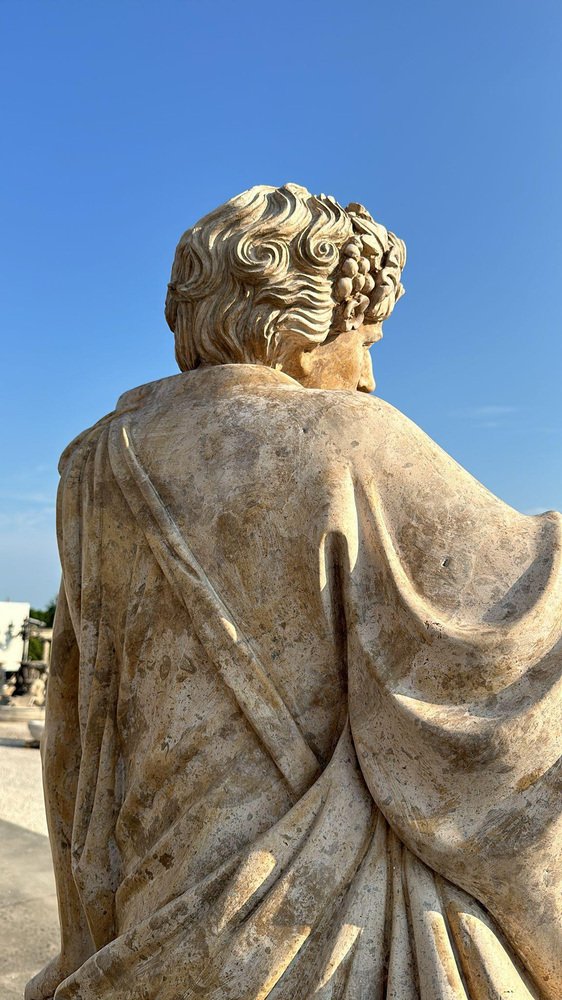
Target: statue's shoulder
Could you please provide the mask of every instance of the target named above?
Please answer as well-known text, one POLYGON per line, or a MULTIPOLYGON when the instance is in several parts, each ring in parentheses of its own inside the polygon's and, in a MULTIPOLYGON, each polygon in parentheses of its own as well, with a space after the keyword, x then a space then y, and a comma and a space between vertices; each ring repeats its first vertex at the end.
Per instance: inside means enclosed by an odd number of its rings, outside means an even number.
POLYGON ((115 408, 104 416, 94 424, 77 435, 64 449, 59 460, 59 472, 62 476, 71 459, 79 457, 80 453, 84 453, 94 446, 103 430, 114 418, 126 413, 133 413, 141 409, 154 398, 157 393, 168 384, 173 382, 179 376, 171 376, 165 378, 146 383, 126 391, 119 396, 115 408))
POLYGON ((358 449, 365 457, 382 446, 386 446, 390 437, 413 435, 423 435, 422 431, 408 418, 393 406, 379 397, 349 390, 305 390, 300 399, 302 406, 316 409, 316 421, 317 433, 322 436, 326 435, 337 441, 342 452, 348 450, 354 451, 358 449))
POLYGON ((422 460, 439 465, 457 465, 454 461, 422 428, 400 410, 380 397, 357 392, 345 391, 335 392, 325 392, 325 421, 329 422, 337 435, 342 449, 350 445, 366 461, 371 462, 376 459, 377 463, 389 467, 404 462, 409 469, 415 463, 422 460))

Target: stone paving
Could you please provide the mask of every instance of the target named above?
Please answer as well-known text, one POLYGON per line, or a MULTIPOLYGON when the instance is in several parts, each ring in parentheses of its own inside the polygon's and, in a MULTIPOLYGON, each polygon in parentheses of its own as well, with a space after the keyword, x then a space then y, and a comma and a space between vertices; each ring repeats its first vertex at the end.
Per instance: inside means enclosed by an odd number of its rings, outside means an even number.
POLYGON ((38 750, 27 747, 25 742, 29 737, 27 721, 6 720, 3 712, 0 724, 0 939, 0 997, 4 1000, 21 1000, 26 981, 57 953, 59 941, 56 898, 42 793, 40 755, 38 750))

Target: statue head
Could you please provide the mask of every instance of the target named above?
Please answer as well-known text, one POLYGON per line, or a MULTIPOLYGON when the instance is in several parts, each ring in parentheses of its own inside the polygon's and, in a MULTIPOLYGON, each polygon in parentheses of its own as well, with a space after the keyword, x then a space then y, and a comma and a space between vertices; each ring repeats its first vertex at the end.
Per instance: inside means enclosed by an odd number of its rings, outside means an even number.
MULTIPOLYGON (((232 363, 259 364, 281 369, 306 385, 339 388, 354 382, 356 365, 365 366, 369 345, 382 337, 382 325, 404 290, 400 279, 406 256, 404 243, 372 218, 363 206, 353 203, 344 208, 330 196, 314 195, 296 183, 280 187, 256 186, 225 203, 184 233, 177 247, 166 302, 166 319, 175 336, 176 358, 183 372, 205 365, 232 363)), ((361 378, 357 387, 372 391, 372 374, 361 378)))

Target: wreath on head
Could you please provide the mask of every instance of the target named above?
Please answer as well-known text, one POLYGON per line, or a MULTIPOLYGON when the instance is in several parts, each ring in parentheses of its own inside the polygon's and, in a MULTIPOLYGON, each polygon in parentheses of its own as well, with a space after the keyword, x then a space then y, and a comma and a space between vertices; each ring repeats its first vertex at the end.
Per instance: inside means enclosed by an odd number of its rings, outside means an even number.
POLYGON ((345 207, 354 227, 354 236, 343 245, 334 275, 332 296, 336 303, 333 315, 332 329, 336 332, 344 332, 357 329, 363 324, 373 324, 381 322, 389 316, 395 304, 404 292, 400 277, 405 261, 405 247, 402 241, 374 221, 366 208, 356 202, 345 207))

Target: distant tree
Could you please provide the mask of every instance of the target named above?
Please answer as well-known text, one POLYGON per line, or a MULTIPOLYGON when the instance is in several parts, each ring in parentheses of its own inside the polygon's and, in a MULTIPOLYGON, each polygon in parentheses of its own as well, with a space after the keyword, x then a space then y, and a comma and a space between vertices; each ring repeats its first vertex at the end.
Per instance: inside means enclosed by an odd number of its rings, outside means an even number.
POLYGON ((30 610, 30 617, 40 621, 44 622, 47 627, 52 627, 56 609, 56 598, 53 598, 46 606, 43 610, 32 608, 30 610))
POLYGON ((42 644, 39 638, 35 637, 31 637, 29 640, 28 651, 28 661, 38 661, 42 660, 42 644))
MULTIPOLYGON (((43 622, 50 629, 53 625, 56 607, 56 598, 54 598, 42 609, 30 608, 30 617, 43 622)), ((29 641, 28 660, 42 660, 42 645, 41 640, 37 637, 31 637, 29 641)))

